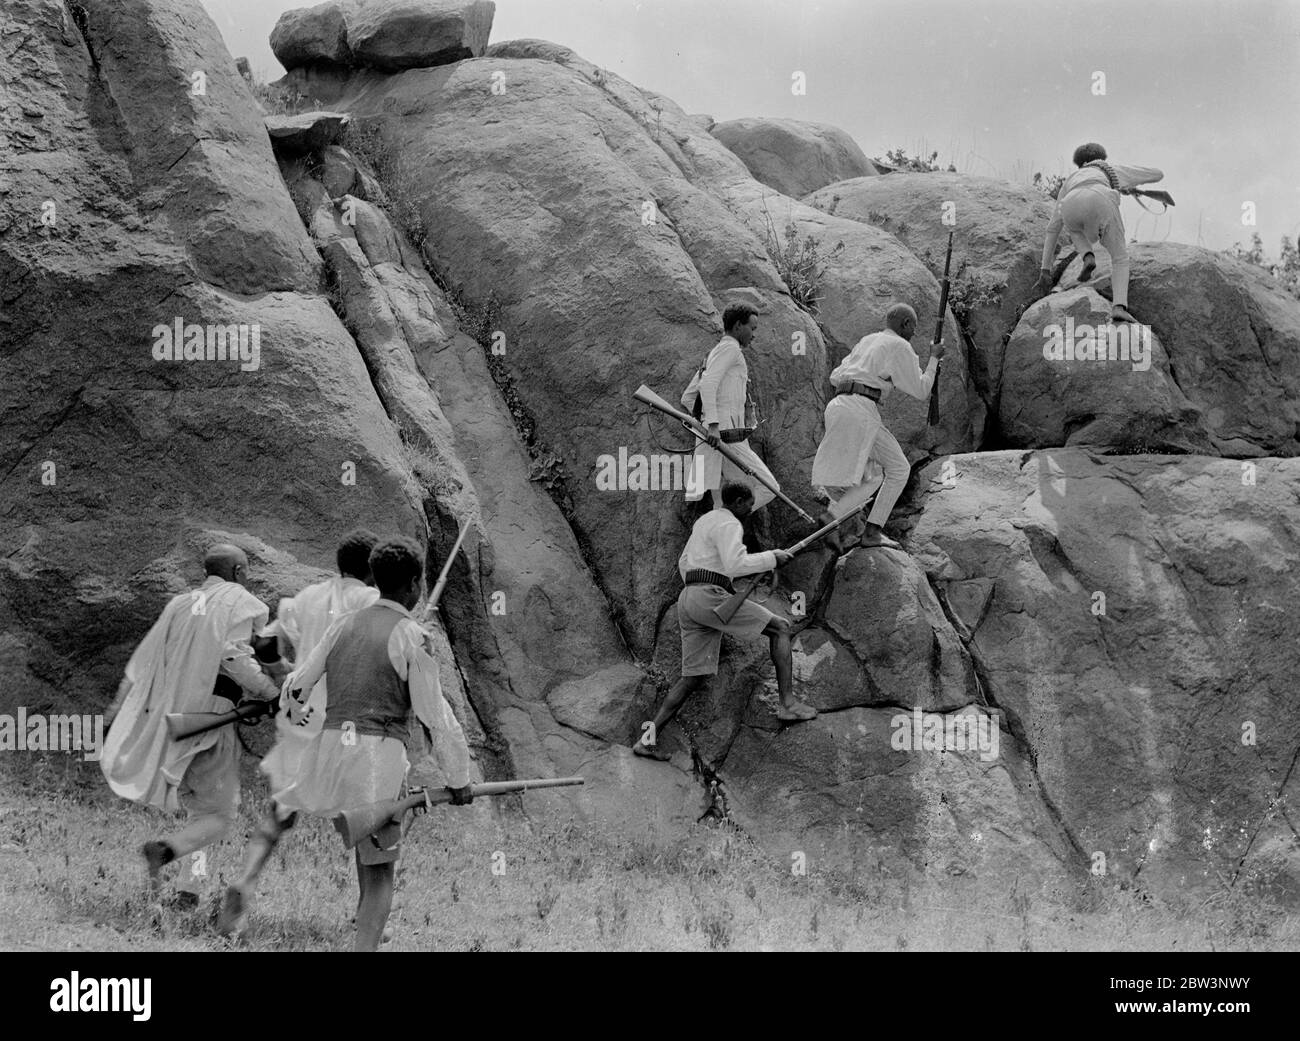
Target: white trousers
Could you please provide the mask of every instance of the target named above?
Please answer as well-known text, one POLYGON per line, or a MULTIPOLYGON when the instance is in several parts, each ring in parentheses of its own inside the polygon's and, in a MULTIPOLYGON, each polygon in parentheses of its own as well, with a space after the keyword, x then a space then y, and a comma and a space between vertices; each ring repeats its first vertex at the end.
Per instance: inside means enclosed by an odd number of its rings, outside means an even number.
POLYGON ((1061 214, 1064 228, 1070 236, 1074 249, 1081 255, 1093 251, 1098 241, 1111 256, 1112 303, 1127 308, 1130 264, 1126 249, 1124 229, 1118 202, 1118 194, 1112 190, 1083 187, 1070 192, 1061 202, 1061 214))

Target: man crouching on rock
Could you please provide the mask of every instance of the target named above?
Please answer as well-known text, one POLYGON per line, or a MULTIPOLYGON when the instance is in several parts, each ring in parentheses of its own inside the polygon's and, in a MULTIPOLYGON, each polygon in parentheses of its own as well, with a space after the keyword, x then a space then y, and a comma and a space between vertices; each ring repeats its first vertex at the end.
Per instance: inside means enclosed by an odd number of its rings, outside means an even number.
POLYGON ((741 637, 767 635, 777 678, 780 701, 778 719, 793 722, 815 718, 816 710, 792 698, 792 662, 789 621, 750 601, 744 601, 729 622, 722 622, 712 610, 733 594, 731 579, 770 571, 791 558, 783 549, 747 554, 742 543, 742 520, 753 510, 754 496, 747 486, 731 483, 721 489, 722 506, 703 515, 695 524, 678 564, 684 586, 677 603, 682 645, 682 676, 669 693, 649 729, 633 747, 634 754, 664 761, 670 756, 658 747, 657 736, 691 693, 705 685, 709 677, 717 673, 723 634, 741 637))

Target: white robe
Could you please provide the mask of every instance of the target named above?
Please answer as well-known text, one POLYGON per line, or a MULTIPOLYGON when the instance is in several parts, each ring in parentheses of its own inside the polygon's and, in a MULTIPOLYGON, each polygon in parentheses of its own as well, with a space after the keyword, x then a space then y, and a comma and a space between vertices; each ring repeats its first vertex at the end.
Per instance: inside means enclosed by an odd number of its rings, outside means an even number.
MULTIPOLYGON (((280 600, 276 620, 263 631, 264 636, 281 635, 293 643, 296 665, 303 665, 334 622, 378 601, 379 591, 354 578, 341 576, 307 586, 295 596, 280 600)), ((289 786, 302 768, 304 757, 322 731, 327 695, 327 678, 322 676, 311 691, 307 704, 314 709, 304 725, 291 724, 282 710, 276 718, 277 741, 260 766, 270 780, 273 793, 289 786)))
POLYGON ((112 790, 121 797, 162 809, 179 810, 178 788, 193 757, 215 745, 220 734, 214 731, 176 743, 168 737, 164 716, 168 713, 227 711, 231 704, 212 693, 228 644, 246 647, 254 628, 266 624, 267 607, 240 585, 211 576, 199 589, 174 597, 129 660, 125 674, 130 686, 105 741, 100 766, 112 790))

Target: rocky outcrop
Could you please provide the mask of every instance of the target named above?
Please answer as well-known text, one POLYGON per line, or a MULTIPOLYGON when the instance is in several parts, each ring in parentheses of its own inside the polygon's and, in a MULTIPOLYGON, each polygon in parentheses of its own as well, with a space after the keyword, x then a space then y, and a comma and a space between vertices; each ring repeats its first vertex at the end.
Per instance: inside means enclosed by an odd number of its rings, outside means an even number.
POLYGON ((327 112, 309 112, 296 115, 270 115, 265 118, 265 124, 274 149, 281 155, 301 155, 320 151, 339 140, 348 122, 346 114, 327 112))
POLYGON ((800 198, 829 184, 854 178, 878 175, 878 171, 848 133, 831 125, 789 119, 769 118, 744 118, 712 124, 704 128, 739 157, 756 180, 785 195, 800 198))
MULTIPOLYGON (((965 455, 932 464, 920 475, 925 494, 908 544, 943 603, 980 586, 984 607, 967 615, 968 645, 989 702, 1001 708, 1012 732, 1032 749, 1045 795, 1080 849, 1110 874, 1131 878, 1165 894, 1205 892, 1288 827, 1272 810, 1300 740, 1293 699, 1289 605, 1294 601, 1300 464, 1294 460, 1237 461, 1202 457, 1099 457, 1066 449, 965 455)), ((1278 891, 1300 896, 1300 866, 1293 855, 1257 866, 1278 891)), ((1290 774, 1290 795, 1300 794, 1300 779, 1290 774)))
POLYGON ((1047 296, 1025 312, 1006 347, 997 424, 1004 444, 1015 447, 1077 446, 1124 453, 1174 452, 1212 454, 1213 450, 1202 412, 1190 403, 1170 373, 1170 359, 1160 339, 1147 327, 1110 323, 1110 304, 1091 289, 1079 288, 1047 296))
POLYGON ((488 44, 496 4, 488 0, 332 0, 314 7, 289 11, 282 15, 271 34, 271 48, 286 70, 317 65, 354 66, 389 71, 446 64, 482 55, 488 44))
POLYGON ((64 697, 102 706, 115 688, 125 659, 170 595, 200 579, 196 565, 205 546, 226 537, 248 547, 265 597, 293 593, 303 564, 328 565, 340 534, 357 525, 422 536, 425 523, 417 484, 352 338, 318 291, 321 262, 293 207, 250 95, 212 24, 195 5, 87 0, 76 11, 34 0, 6 5, 28 34, 0 71, 4 92, 33 114, 5 159, 6 212, 23 218, 0 219, 0 334, 6 345, 0 368, 10 406, 0 416, 0 643, 5 703, 58 704, 64 697), (206 69, 206 96, 190 93, 191 72, 206 69))
MULTIPOLYGON (((1216 454, 1235 457, 1300 455, 1300 308, 1261 268, 1196 246, 1174 243, 1141 243, 1130 245, 1130 308, 1140 321, 1149 325, 1168 353, 1170 377, 1196 408, 1216 454)), ((1104 297, 1110 298, 1110 262, 1105 249, 1096 251, 1098 266, 1090 285, 1104 297)), ((1058 291, 1064 292, 1076 286, 1080 261, 1076 258, 1063 274, 1058 291)))

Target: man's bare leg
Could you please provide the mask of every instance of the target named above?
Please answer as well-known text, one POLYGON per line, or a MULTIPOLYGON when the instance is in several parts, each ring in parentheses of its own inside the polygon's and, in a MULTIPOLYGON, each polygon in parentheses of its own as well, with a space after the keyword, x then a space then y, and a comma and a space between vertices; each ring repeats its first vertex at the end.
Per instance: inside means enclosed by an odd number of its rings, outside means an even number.
POLYGON ((782 618, 773 618, 762 632, 769 637, 770 656, 775 667, 779 697, 778 718, 787 721, 800 721, 816 718, 817 712, 812 707, 794 700, 792 692, 792 654, 790 636, 790 623, 782 618))
POLYGON ((663 761, 668 760, 668 755, 658 748, 658 737, 664 727, 675 715, 689 695, 707 683, 708 676, 682 676, 669 692, 654 719, 650 733, 654 735, 654 741, 648 742, 644 739, 649 735, 643 734, 633 746, 634 754, 663 761))
POLYGON ((357 915, 357 931, 354 950, 358 952, 373 952, 378 950, 391 909, 394 885, 394 863, 365 865, 358 862, 358 868, 361 897, 357 915))
POLYGON ((239 880, 227 888, 217 923, 218 934, 229 936, 240 929, 256 888, 257 880, 284 833, 295 825, 296 813, 284 811, 277 805, 273 803, 271 811, 259 826, 251 841, 243 873, 239 880))

